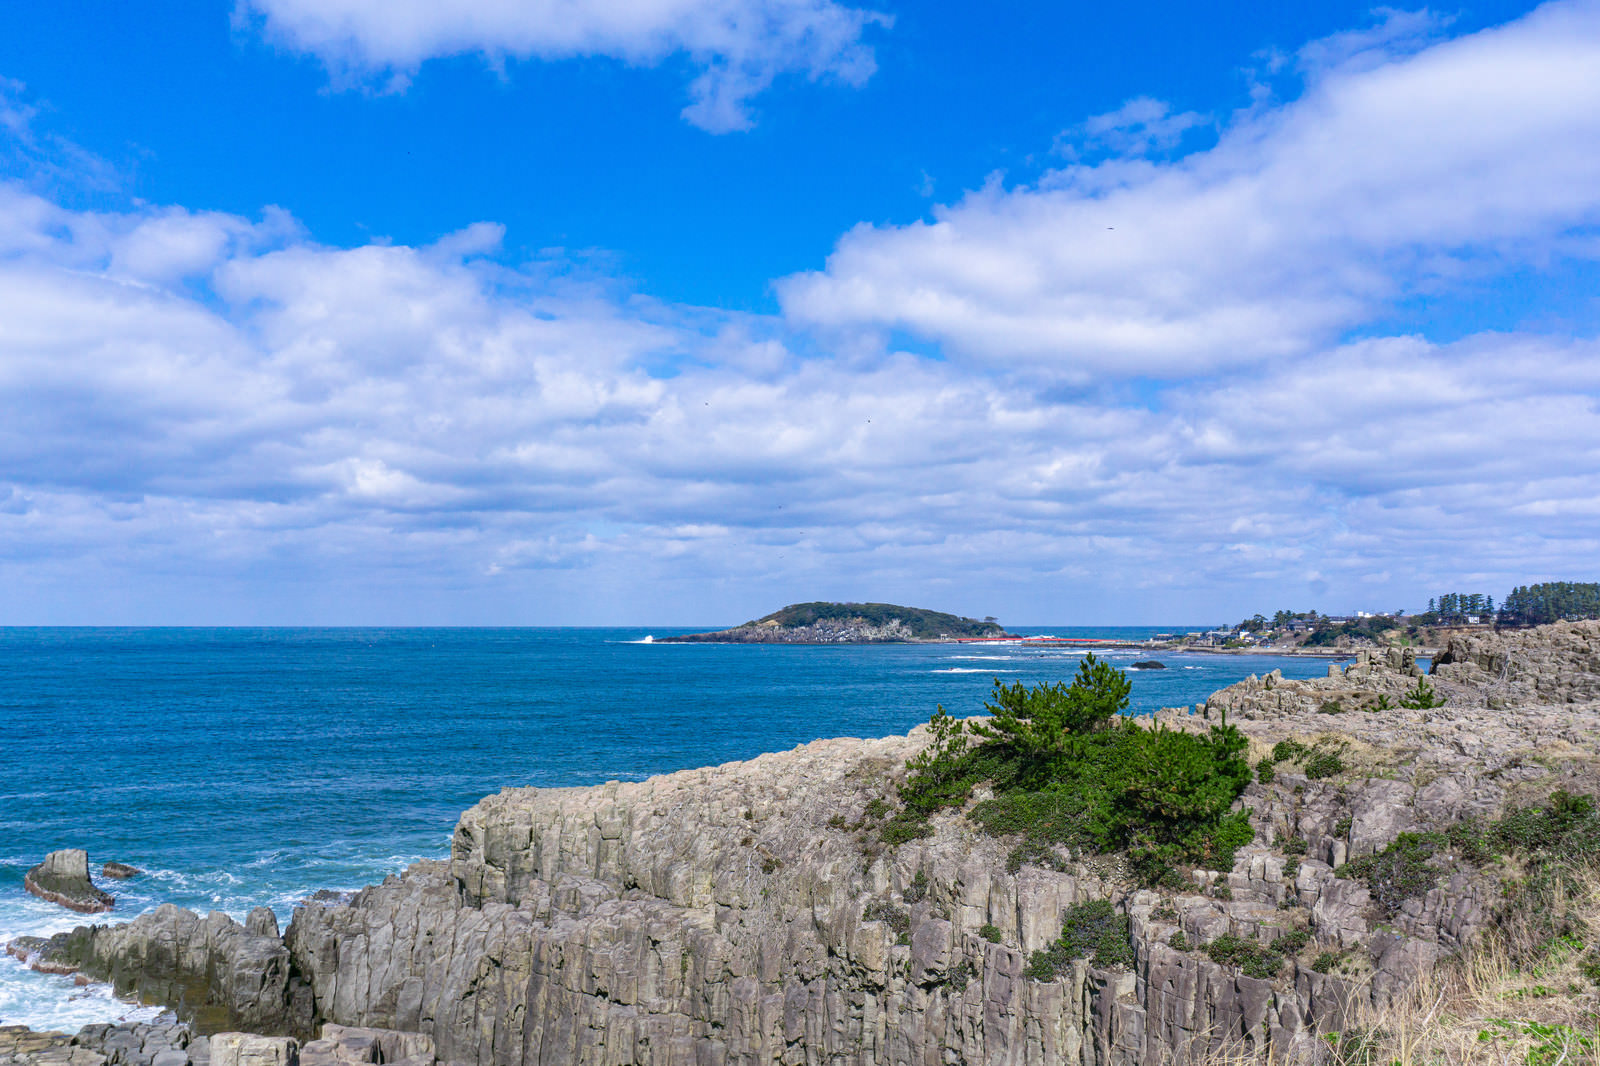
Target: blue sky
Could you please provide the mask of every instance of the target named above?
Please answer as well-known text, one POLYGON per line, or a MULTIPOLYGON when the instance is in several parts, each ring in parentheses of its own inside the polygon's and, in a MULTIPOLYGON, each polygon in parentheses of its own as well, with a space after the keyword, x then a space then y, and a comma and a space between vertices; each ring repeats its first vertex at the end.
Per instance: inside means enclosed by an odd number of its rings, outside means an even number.
POLYGON ((810 598, 892 599, 1021 622, 1138 623, 1232 618, 1285 605, 1333 610, 1415 607, 1440 591, 1595 577, 1600 458, 1595 329, 1600 313, 1600 4, 1571 2, 1406 10, 1351 5, 985 5, 858 6, 833 0, 595 0, 585 3, 244 0, 237 3, 15 5, 0 15, 0 411, 0 623, 717 623, 810 598))

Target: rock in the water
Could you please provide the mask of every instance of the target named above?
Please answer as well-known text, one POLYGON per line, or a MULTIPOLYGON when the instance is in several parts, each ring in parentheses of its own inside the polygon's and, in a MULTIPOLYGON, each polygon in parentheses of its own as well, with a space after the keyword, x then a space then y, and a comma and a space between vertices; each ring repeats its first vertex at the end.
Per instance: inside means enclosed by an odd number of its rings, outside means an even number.
POLYGON ((143 871, 131 865, 114 861, 104 863, 101 872, 103 877, 119 880, 125 880, 141 875, 143 871))
POLYGON ((34 867, 24 876, 24 888, 34 895, 81 913, 101 913, 112 910, 115 898, 97 888, 90 879, 86 852, 80 849, 67 849, 50 853, 41 864, 34 867))
POLYGON ((1129 668, 1143 670, 1149 669, 1153 670, 1166 669, 1165 664, 1154 660, 1140 661, 1132 663, 1129 668))

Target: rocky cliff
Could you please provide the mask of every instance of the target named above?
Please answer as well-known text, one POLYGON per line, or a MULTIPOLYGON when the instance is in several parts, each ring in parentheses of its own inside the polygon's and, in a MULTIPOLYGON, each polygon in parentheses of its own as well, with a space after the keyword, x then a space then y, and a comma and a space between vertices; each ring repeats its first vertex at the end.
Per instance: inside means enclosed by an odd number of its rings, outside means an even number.
POLYGON ((439 1061, 467 1065, 810 1063, 1164 1064, 1223 1048, 1310 1060, 1352 1009, 1391 998, 1440 960, 1470 947, 1501 905, 1500 873, 1463 864, 1440 866, 1427 889, 1382 906, 1367 882, 1337 871, 1345 861, 1382 851, 1401 831, 1441 827, 1562 788, 1596 792, 1600 705, 1583 697, 1592 690, 1599 623, 1506 636, 1442 656, 1433 680, 1443 706, 1403 708, 1423 672, 1402 652, 1330 667, 1330 677, 1300 683, 1271 674, 1224 689, 1199 708, 1161 712, 1163 726, 1195 730, 1225 717, 1248 735, 1257 758, 1287 739, 1299 749, 1244 795, 1256 836, 1229 871, 1201 871, 1181 890, 1136 888, 1112 856, 1034 855, 1043 866, 1009 862, 1010 841, 982 835, 958 812, 936 818, 932 836, 889 849, 876 842, 874 816, 927 736, 823 741, 742 763, 587 789, 509 790, 483 800, 460 818, 449 862, 423 863, 346 901, 302 905, 281 942, 264 929, 225 935, 213 919, 186 924, 160 911, 123 927, 80 935, 85 971, 148 968, 154 941, 181 972, 207 974, 204 997, 229 1015, 212 1022, 282 1032, 327 1022, 426 1035, 439 1061), (1067 907, 1106 898, 1128 917, 1133 965, 1101 968, 1080 960, 1051 980, 1027 976, 1028 956, 1057 937, 1067 907), (1267 966, 1242 967, 1199 949, 1227 935, 1245 944, 1286 944, 1267 966))

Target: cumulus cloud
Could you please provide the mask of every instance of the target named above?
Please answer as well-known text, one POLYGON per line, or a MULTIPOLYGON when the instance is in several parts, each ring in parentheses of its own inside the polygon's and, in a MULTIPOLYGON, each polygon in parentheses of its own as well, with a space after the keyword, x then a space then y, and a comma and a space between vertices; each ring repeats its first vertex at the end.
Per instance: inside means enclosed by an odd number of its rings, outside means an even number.
MULTIPOLYGON (((1342 47, 1361 62, 1319 74, 1302 100, 1252 114, 1212 148, 1169 164, 1129 158, 1066 169, 1034 187, 976 193, 925 226, 858 229, 844 238, 826 271, 785 283, 786 319, 670 305, 557 262, 506 263, 498 225, 482 221, 424 246, 324 247, 277 209, 253 218, 165 206, 81 212, 17 185, 0 185, 0 508, 0 595, 13 621, 733 622, 781 602, 822 596, 922 603, 1011 620, 1213 620, 1278 606, 1391 609, 1468 582, 1498 596, 1515 581, 1583 577, 1600 551, 1600 343, 1591 336, 1480 332, 1452 342, 1381 334, 1373 309, 1427 282, 1446 294, 1499 263, 1530 263, 1556 243, 1580 249, 1598 199, 1594 78, 1596 8, 1565 4, 1488 33, 1372 58, 1374 45, 1342 47), (944 341, 950 359, 862 346, 861 337, 896 325, 944 341)), ((1171 111, 1143 105, 1103 124, 1102 133, 1161 122, 1171 111)))
MULTIPOLYGON (((1354 58, 1343 66, 1323 56, 1304 95, 1290 104, 1251 112, 1226 129, 1215 147, 1163 164, 1127 157, 1053 171, 1035 184, 1007 189, 993 184, 935 212, 933 221, 901 226, 859 226, 839 241, 824 270, 785 279, 779 290, 788 315, 838 334, 896 328, 942 342, 952 354, 1065 376, 1205 373, 1310 352, 1404 296, 1482 269, 1543 260, 1600 221, 1600 5, 1553 3, 1506 27, 1376 58, 1388 37, 1329 49, 1354 58)), ((1095 120, 1130 137, 1125 147, 1141 151, 1150 134, 1128 133, 1130 114, 1095 120)), ((1160 104, 1134 102, 1148 125, 1165 117, 1160 104)))
POLYGON ((537 589, 542 598, 512 621, 671 617, 681 595, 740 616, 771 598, 873 594, 971 609, 1084 612, 1040 601, 1040 589, 1073 590, 1117 607, 1159 589, 1166 608, 1216 591, 1321 587, 1371 597, 1363 577, 1389 568, 1411 582, 1454 579, 1450 557, 1465 545, 1501 544, 1474 566, 1520 578, 1541 565, 1561 573, 1594 549, 1591 499, 1600 498, 1600 352, 1593 343, 1488 335, 1443 347, 1410 337, 1358 342, 1249 376, 1162 390, 1153 403, 1093 390, 1070 394, 902 353, 875 363, 794 356, 776 322, 696 312, 477 257, 498 235, 480 226, 428 246, 319 247, 283 218, 251 220, 148 209, 116 216, 72 212, 12 188, 0 202, 8 250, 0 269, 0 442, 0 577, 19 609, 31 586, 86 587, 78 604, 104 605, 93 590, 147 584, 144 609, 175 581, 216 620, 239 601, 261 607, 283 588, 347 590, 321 617, 337 621, 395 592, 503 613, 505 589, 537 589), (652 370, 672 354, 687 356, 667 374, 652 370), (1537 515, 1538 544, 1519 539, 1537 515))
POLYGON ((297 50, 315 54, 339 75, 387 74, 394 87, 403 87, 424 61, 434 57, 478 53, 497 65, 507 57, 548 59, 601 55, 648 66, 677 54, 685 55, 699 71, 690 85, 690 102, 682 111, 687 120, 713 133, 745 129, 752 124, 748 102, 787 72, 859 86, 875 71, 872 51, 861 39, 868 25, 888 25, 888 16, 824 0, 497 0, 240 0, 239 17, 261 22, 270 38, 297 50))

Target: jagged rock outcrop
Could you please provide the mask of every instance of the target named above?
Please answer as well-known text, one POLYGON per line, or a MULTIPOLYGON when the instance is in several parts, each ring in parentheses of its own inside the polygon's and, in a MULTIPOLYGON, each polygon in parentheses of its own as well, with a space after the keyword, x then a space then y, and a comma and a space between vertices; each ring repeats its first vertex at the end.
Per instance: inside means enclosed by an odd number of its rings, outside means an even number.
POLYGON ((28 871, 24 879, 24 888, 34 895, 81 913, 100 913, 112 910, 115 899, 94 885, 90 877, 86 852, 80 849, 66 849, 50 853, 43 862, 28 871))
POLYGON ((168 903, 124 925, 80 927, 37 945, 38 968, 55 967, 54 972, 74 972, 111 983, 118 993, 174 1008, 203 1033, 240 1029, 303 1037, 312 1030, 310 997, 303 983, 294 978, 289 951, 277 934, 277 923, 269 908, 256 908, 243 926, 219 911, 203 917, 168 903))
MULTIPOLYGON (((1340 873, 1346 860, 1378 852, 1405 830, 1436 828, 1566 789, 1600 792, 1600 703, 1569 702, 1587 690, 1581 646, 1595 630, 1575 627, 1580 637, 1539 632, 1453 653, 1433 677, 1442 707, 1402 708, 1423 673, 1406 653, 1365 654, 1311 682, 1266 675, 1220 691, 1199 709, 1160 712, 1161 726, 1201 730, 1225 717, 1248 736, 1256 760, 1283 739, 1334 756, 1312 776, 1309 759, 1289 760, 1245 791, 1255 837, 1228 871, 1200 871, 1187 891, 1137 889, 1112 859, 1057 854, 1050 866, 1008 869, 1009 842, 985 836, 956 812, 935 819, 932 836, 885 850, 870 830, 872 805, 891 795, 927 732, 878 740, 827 740, 741 763, 586 789, 510 789, 483 800, 460 818, 448 862, 422 863, 352 897, 306 901, 279 942, 261 915, 246 928, 163 912, 87 938, 96 967, 205 976, 206 1001, 273 1023, 240 1027, 300 1036, 320 1022, 417 1034, 431 1046, 372 1053, 474 1066, 597 1064, 983 1063, 1145 1066, 1225 1048, 1310 1060, 1363 1000, 1383 1002, 1479 935, 1503 899, 1494 871, 1440 868, 1436 885, 1383 910, 1364 881, 1340 873), (1057 936, 1066 907, 1108 897, 1129 920, 1132 968, 1098 968, 1082 960, 1049 981, 1027 976, 1028 956, 1057 936), (1199 950, 1225 934, 1258 944, 1295 943, 1265 977, 1254 977, 1199 950), (1490 706, 1482 654, 1505 654, 1522 692, 1543 695, 1506 711, 1490 706)), ((350 1046, 305 1046, 317 1066, 350 1061, 350 1046)))
POLYGON ((103 864, 101 871, 101 876, 117 880, 127 880, 141 875, 143 871, 129 864, 115 861, 109 861, 103 864))
POLYGON ((1523 703, 1560 704, 1600 701, 1600 621, 1557 623, 1531 630, 1475 633, 1453 636, 1432 666, 1436 676, 1479 689, 1486 705, 1502 708, 1523 703))

